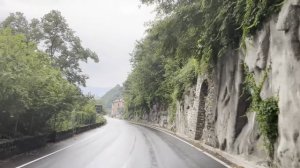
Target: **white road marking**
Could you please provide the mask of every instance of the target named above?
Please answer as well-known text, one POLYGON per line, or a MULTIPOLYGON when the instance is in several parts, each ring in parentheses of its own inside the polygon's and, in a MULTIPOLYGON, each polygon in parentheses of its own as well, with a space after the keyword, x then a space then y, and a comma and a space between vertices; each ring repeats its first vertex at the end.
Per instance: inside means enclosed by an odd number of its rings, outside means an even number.
POLYGON ((69 148, 79 143, 76 143, 71 145, 56 151, 44 156, 29 162, 15 168, 21 168, 33 163, 43 159, 52 155, 59 152, 69 148))
MULTIPOLYGON (((95 134, 93 134, 93 135, 80 141, 75 143, 63 148, 51 153, 36 159, 26 163, 22 165, 15 167, 18 168, 22 168, 31 164, 38 161, 50 156, 62 151, 72 147, 79 144, 84 142, 94 137, 95 136, 97 135, 95 134)), ((103 130, 102 128, 102 130, 101 133, 103 130)))
POLYGON ((156 130, 157 130, 173 137, 190 146, 203 153, 209 157, 215 160, 224 166, 228 168, 231 168, 231 166, 221 160, 210 154, 205 151, 204 151, 192 144, 172 134, 162 129, 155 127, 144 124, 137 123, 133 122, 129 122, 137 125, 145 126, 156 130))
MULTIPOLYGON (((177 137, 178 136, 173 135, 166 131, 162 129, 155 127, 147 125, 137 123, 129 122, 138 125, 140 125, 148 127, 162 132, 173 137, 186 144, 192 147, 208 156, 217 161, 221 164, 228 168, 231 168, 231 166, 230 166, 224 162, 210 154, 202 150, 186 141, 182 139, 177 137)), ((32 161, 26 163, 15 168, 22 168, 38 161, 50 156, 67 149, 72 147, 76 145, 84 142, 92 138, 97 135, 93 135, 83 140, 76 143, 75 143, 63 148, 51 153, 36 159, 32 161)), ((126 167, 126 163, 124 166, 126 167)))

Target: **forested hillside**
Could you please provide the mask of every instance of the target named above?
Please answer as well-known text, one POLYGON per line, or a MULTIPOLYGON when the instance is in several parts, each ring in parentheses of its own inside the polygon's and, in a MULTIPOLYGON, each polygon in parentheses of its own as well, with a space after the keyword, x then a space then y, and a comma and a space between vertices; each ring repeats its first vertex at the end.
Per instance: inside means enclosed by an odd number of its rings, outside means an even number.
MULTIPOLYGON (((284 0, 216 0, 170 1, 142 0, 142 3, 149 4, 156 4, 159 15, 156 20, 149 27, 146 37, 138 42, 132 55, 133 72, 129 76, 125 84, 125 97, 127 108, 127 112, 132 114, 137 112, 141 115, 150 110, 153 104, 159 103, 165 109, 174 109, 176 100, 180 100, 185 89, 190 87, 195 84, 198 75, 208 73, 215 67, 216 59, 225 55, 228 49, 236 50, 244 45, 245 38, 253 34, 257 29, 261 27, 263 22, 270 18, 271 14, 278 13, 284 0)), ((175 110, 171 110, 171 119, 174 120, 175 110)))
POLYGON ((87 76, 82 73, 79 63, 91 59, 97 62, 99 57, 89 49, 83 47, 79 38, 75 34, 59 11, 52 11, 39 19, 33 19, 29 22, 24 15, 19 12, 10 14, 0 25, 0 128, 0 139, 7 139, 29 135, 43 134, 55 130, 64 130, 72 128, 76 126, 88 124, 96 122, 95 103, 92 97, 83 95, 78 86, 84 86, 87 76))
POLYGON ((104 107, 104 109, 106 112, 110 112, 111 111, 112 103, 115 100, 123 97, 123 87, 119 85, 116 85, 115 87, 110 90, 104 95, 100 98, 101 105, 102 103, 104 107))

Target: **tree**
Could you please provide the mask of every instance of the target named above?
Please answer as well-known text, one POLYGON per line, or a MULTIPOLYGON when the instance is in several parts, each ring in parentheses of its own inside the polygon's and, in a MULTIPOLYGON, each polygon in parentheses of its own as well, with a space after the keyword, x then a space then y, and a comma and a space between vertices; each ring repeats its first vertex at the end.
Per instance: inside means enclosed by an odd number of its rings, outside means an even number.
POLYGON ((1 125, 0 130, 0 135, 4 135, 10 137, 21 135, 31 135, 48 130, 49 128, 49 121, 57 114, 69 113, 73 111, 76 104, 85 98, 77 87, 65 80, 60 70, 51 65, 51 59, 44 53, 38 50, 35 44, 27 41, 25 36, 20 34, 16 35, 13 35, 11 29, 0 29, 0 88, 0 121, 1 125))
POLYGON ((93 53, 90 49, 86 49, 82 47, 79 37, 75 36, 73 31, 71 30, 59 11, 54 11, 54 10, 42 17, 41 25, 43 30, 44 36, 44 43, 46 47, 46 51, 55 61, 55 66, 59 67, 67 77, 70 82, 75 83, 82 85, 85 85, 86 76, 79 74, 82 72, 79 66, 79 62, 82 61, 87 62, 88 58, 92 59, 96 62, 98 62, 98 57, 94 51, 93 53))
POLYGON ((14 34, 19 33, 26 35, 28 35, 27 38, 29 38, 29 24, 26 18, 23 13, 19 12, 15 12, 17 13, 10 13, 10 15, 1 23, 1 27, 4 28, 10 28, 14 34))
POLYGON ((25 35, 27 43, 28 42, 32 42, 39 43, 42 38, 42 31, 40 27, 40 21, 37 19, 32 19, 30 23, 28 21, 24 15, 24 14, 20 12, 15 12, 17 13, 10 13, 10 14, 0 25, 1 28, 10 28, 14 34, 18 34, 17 33, 25 35))
POLYGON ((262 23, 274 13, 280 9, 280 4, 284 0, 163 0, 141 0, 142 3, 149 4, 155 4, 159 13, 159 17, 152 23, 147 31, 146 37, 137 43, 131 58, 133 69, 131 73, 124 84, 124 97, 128 116, 138 113, 148 113, 152 105, 158 102, 166 108, 174 110, 175 101, 182 100, 183 94, 188 88, 195 84, 199 74, 209 74, 210 70, 216 67, 217 61, 229 50, 233 50, 239 48, 245 37, 256 31, 262 23))
POLYGON ((97 54, 89 49, 82 46, 80 38, 75 35, 73 30, 69 28, 69 27, 65 19, 59 11, 52 10, 47 14, 42 17, 41 21, 37 19, 32 19, 30 24, 22 13, 18 12, 10 14, 1 24, 1 28, 10 28, 14 34, 20 33, 25 35, 27 42, 34 42, 41 46, 40 50, 42 50, 49 55, 52 61, 53 66, 57 67, 61 70, 68 81, 74 84, 81 85, 85 86, 85 82, 88 77, 82 73, 80 66, 80 62, 87 62, 89 58, 96 62, 100 61, 99 60, 97 54))

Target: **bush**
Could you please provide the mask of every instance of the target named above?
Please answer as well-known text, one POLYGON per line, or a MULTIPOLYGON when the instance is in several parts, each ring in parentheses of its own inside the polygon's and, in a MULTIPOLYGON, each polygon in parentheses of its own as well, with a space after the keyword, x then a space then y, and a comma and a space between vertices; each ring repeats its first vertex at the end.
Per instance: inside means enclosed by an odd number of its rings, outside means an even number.
MULTIPOLYGON (((253 73, 251 73, 246 70, 246 79, 244 83, 245 85, 245 91, 247 91, 251 97, 250 96, 251 102, 250 108, 249 110, 257 113, 257 117, 256 118, 258 122, 259 126, 260 132, 263 136, 264 140, 264 144, 268 152, 270 158, 273 159, 274 153, 274 145, 277 139, 278 135, 278 113, 279 115, 278 99, 274 97, 271 97, 263 101, 260 95, 262 88, 262 87, 268 75, 268 74, 267 70, 264 74, 263 79, 257 86, 254 79, 253 73)), ((245 64, 245 69, 247 68, 245 64)))
POLYGON ((278 114, 279 112, 278 101, 277 99, 273 97, 260 102, 259 109, 257 112, 257 120, 259 124, 260 130, 263 135, 265 139, 265 145, 269 153, 270 158, 273 159, 274 153, 274 145, 276 142, 278 135, 278 114))

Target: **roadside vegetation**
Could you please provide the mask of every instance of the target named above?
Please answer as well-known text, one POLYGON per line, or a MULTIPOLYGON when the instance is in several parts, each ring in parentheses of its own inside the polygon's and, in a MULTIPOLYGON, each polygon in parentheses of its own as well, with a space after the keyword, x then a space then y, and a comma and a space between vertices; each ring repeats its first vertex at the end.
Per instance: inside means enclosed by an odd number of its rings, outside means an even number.
MULTIPOLYGON (((182 100, 184 92, 190 87, 196 83, 197 76, 205 74, 208 75, 214 70, 217 60, 225 54, 229 50, 236 50, 244 46, 245 39, 252 36, 255 32, 261 28, 263 23, 269 19, 274 14, 278 13, 284 0, 180 0, 176 1, 144 0, 140 1, 145 4, 156 4, 157 17, 156 20, 149 24, 146 36, 137 43, 132 55, 131 63, 134 69, 124 84, 124 97, 126 105, 126 109, 125 116, 128 118, 141 117, 145 114, 149 113, 154 104, 158 105, 162 108, 168 111, 170 123, 175 121, 176 102, 182 100)), ((261 102, 258 108, 253 108, 258 113, 258 119, 262 134, 266 137, 267 141, 273 144, 277 134, 277 126, 269 123, 276 120, 278 107, 274 106, 277 102, 274 99, 261 102), (272 109, 266 107, 272 104, 272 109)), ((268 147, 272 154, 272 147, 268 147)), ((255 97, 251 100, 256 101, 255 97)))
POLYGON ((79 86, 85 86, 85 82, 88 77, 82 73, 79 64, 81 62, 87 62, 88 58, 98 63, 98 56, 89 49, 82 47, 80 40, 69 27, 64 18, 59 11, 52 11, 39 19, 33 19, 29 22, 23 14, 19 12, 10 14, 0 25, 0 129, 0 139, 8 139, 31 135, 35 135, 44 134, 48 132, 66 130, 73 127, 95 123, 96 121, 103 122, 105 120, 97 118, 95 110, 95 101, 92 96, 86 96, 81 93, 79 86))
POLYGON ((278 113, 279 115, 278 98, 276 97, 271 97, 265 100, 263 100, 260 96, 261 91, 264 83, 268 77, 268 74, 270 70, 270 68, 265 71, 263 77, 262 81, 260 81, 258 85, 255 82, 253 74, 247 71, 247 66, 245 65, 246 78, 244 82, 245 87, 244 88, 244 92, 249 95, 250 95, 251 103, 250 108, 247 110, 250 112, 256 112, 257 114, 257 119, 259 126, 261 134, 264 136, 264 145, 267 151, 270 158, 270 159, 274 159, 274 151, 275 153, 274 144, 276 143, 278 136, 278 113))

